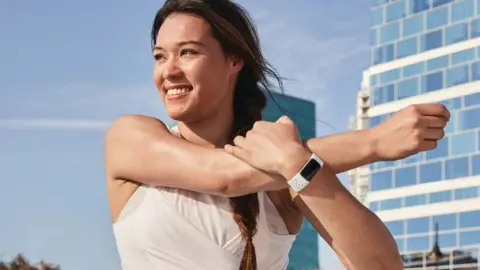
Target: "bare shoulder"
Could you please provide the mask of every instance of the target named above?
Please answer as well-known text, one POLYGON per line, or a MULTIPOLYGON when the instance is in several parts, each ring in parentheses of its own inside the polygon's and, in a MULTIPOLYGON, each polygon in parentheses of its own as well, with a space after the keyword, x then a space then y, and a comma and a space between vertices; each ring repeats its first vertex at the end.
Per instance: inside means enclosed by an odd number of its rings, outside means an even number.
POLYGON ((124 140, 125 136, 144 136, 145 132, 143 131, 167 130, 166 126, 161 120, 149 116, 132 114, 123 116, 115 120, 109 127, 105 136, 104 148, 105 160, 105 166, 108 201, 109 201, 111 218, 113 223, 115 223, 124 207, 130 198, 138 188, 140 184, 136 182, 123 179, 115 178, 112 173, 111 167, 114 167, 111 163, 115 160, 113 156, 120 154, 122 146, 126 140, 124 140))
POLYGON ((289 231, 290 234, 297 234, 300 230, 302 225, 303 217, 304 217, 302 213, 296 205, 293 200, 293 199, 296 194, 288 189, 283 189, 281 190, 268 191, 268 195, 270 199, 275 206, 282 218, 289 231))
POLYGON ((107 142, 114 139, 123 134, 127 133, 131 133, 140 130, 145 129, 149 130, 156 129, 162 129, 166 131, 167 127, 161 120, 154 117, 143 115, 134 114, 130 114, 118 118, 110 125, 106 134, 106 138, 107 142))

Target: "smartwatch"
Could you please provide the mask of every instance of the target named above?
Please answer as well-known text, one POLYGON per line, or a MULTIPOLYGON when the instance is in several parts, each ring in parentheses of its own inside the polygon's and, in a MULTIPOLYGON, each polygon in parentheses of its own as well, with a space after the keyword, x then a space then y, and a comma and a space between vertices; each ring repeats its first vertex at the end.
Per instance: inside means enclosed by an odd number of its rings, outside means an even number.
POLYGON ((323 167, 323 161, 316 155, 313 152, 310 158, 302 168, 288 183, 293 190, 297 193, 306 187, 319 170, 323 167))

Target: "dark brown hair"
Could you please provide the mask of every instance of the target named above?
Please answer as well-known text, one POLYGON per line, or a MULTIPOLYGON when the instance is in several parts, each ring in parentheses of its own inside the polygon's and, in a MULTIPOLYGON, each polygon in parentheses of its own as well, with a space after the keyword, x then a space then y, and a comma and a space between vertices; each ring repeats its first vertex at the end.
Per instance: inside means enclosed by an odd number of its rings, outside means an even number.
MULTIPOLYGON (((246 132, 252 128, 255 122, 262 119, 262 112, 266 105, 266 97, 264 93, 273 87, 268 78, 272 78, 277 81, 279 86, 283 90, 282 82, 280 77, 264 58, 261 52, 257 33, 251 19, 245 9, 230 0, 167 0, 162 8, 157 12, 151 32, 152 46, 154 46, 160 27, 169 15, 173 13, 188 13, 200 16, 209 23, 213 36, 218 40, 226 54, 237 56, 244 61, 244 66, 240 72, 236 83, 233 103, 234 119, 230 142, 238 135, 245 136, 246 132)), ((240 267, 241 270, 256 270, 257 266, 255 250, 252 240, 256 232, 259 204, 257 194, 251 194, 230 199, 234 218, 246 243, 246 245, 240 267)))

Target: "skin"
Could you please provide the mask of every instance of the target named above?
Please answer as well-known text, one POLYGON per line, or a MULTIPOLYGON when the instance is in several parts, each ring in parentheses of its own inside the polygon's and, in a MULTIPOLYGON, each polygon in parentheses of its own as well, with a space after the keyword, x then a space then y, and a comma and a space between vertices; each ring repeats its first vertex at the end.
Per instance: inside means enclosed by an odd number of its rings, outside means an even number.
POLYGON ((370 129, 301 141, 294 123, 289 118, 282 118, 276 123, 258 122, 245 138, 237 137, 232 146, 226 145, 233 117, 232 101, 236 77, 243 66, 242 60, 223 53, 221 46, 212 36, 208 24, 198 16, 186 14, 174 14, 167 19, 159 31, 157 46, 154 50, 155 62, 153 78, 169 116, 178 121, 178 126, 183 138, 172 135, 160 120, 140 115, 129 115, 117 119, 108 130, 105 140, 105 161, 108 192, 112 221, 115 222, 128 199, 140 184, 179 188, 221 196, 230 197, 262 191, 266 191, 292 234, 298 233, 304 215, 308 218, 320 234, 349 269, 402 269, 395 242, 381 221, 350 194, 336 177, 337 173, 380 160, 400 159, 419 152, 435 148, 437 140, 444 136, 443 130, 450 116, 445 107, 437 104, 426 104, 411 106, 400 111, 383 123, 370 129), (302 192, 297 194, 288 188, 287 181, 301 168, 313 151, 325 161, 325 166, 302 192), (183 100, 168 100, 165 88, 176 86, 192 86, 192 90, 183 100))

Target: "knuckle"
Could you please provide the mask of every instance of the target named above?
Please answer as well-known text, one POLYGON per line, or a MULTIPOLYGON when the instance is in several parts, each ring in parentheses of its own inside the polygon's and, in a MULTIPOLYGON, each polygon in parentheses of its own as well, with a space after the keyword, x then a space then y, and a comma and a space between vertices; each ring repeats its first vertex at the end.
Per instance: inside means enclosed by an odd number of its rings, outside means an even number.
POLYGON ((410 113, 414 114, 418 114, 419 112, 419 107, 418 109, 419 105, 417 104, 411 104, 407 106, 406 110, 410 113))

